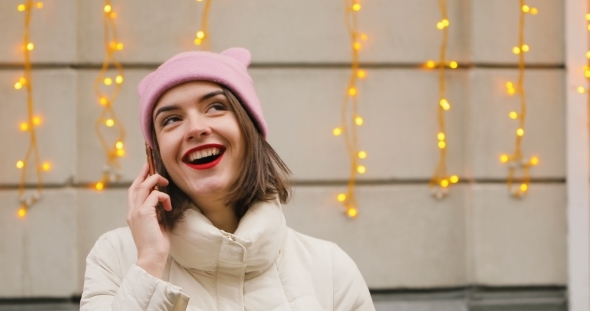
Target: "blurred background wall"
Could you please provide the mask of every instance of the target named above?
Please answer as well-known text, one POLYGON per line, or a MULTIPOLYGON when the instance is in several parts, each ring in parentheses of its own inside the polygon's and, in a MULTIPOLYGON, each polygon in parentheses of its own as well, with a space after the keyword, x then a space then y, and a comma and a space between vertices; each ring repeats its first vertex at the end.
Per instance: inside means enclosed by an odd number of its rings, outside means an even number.
MULTIPOLYGON (((519 3, 514 0, 448 0, 449 28, 448 59, 460 63, 456 70, 447 70, 447 96, 453 107, 446 115, 449 172, 461 178, 444 200, 432 198, 428 184, 439 158, 437 143, 438 71, 424 69, 425 61, 438 59, 442 35, 435 25, 442 18, 437 0, 363 0, 357 28, 368 36, 360 52, 361 65, 368 75, 358 83, 359 113, 365 118, 358 135, 359 147, 367 151, 366 173, 357 177, 358 217, 347 218, 335 196, 347 189, 349 162, 343 138, 332 136, 332 129, 340 124, 341 105, 351 71, 351 47, 344 20, 344 1, 213 0, 209 18, 211 50, 218 52, 235 45, 248 48, 254 57, 250 69, 269 127, 269 141, 293 171, 294 197, 284 208, 288 225, 303 233, 336 242, 356 261, 381 310, 393 305, 410 310, 491 310, 524 302, 529 310, 563 310, 566 280, 564 2, 557 0, 529 0, 540 13, 526 18, 525 40, 531 49, 526 55, 527 66, 525 82, 529 107, 523 149, 526 157, 539 156, 540 164, 531 169, 532 182, 524 199, 512 199, 506 185, 507 167, 498 160, 501 154, 513 151, 517 124, 507 113, 518 108, 519 100, 506 92, 506 82, 515 80, 518 74, 518 58, 511 50, 518 42, 519 3)), ((126 190, 144 162, 145 154, 138 122, 136 86, 143 77, 175 53, 197 49, 193 42, 200 27, 203 3, 192 0, 112 0, 120 40, 125 48, 116 54, 124 69, 124 82, 113 106, 126 132, 121 179, 99 191, 94 189, 106 160, 94 128, 102 110, 92 87, 105 56, 103 41, 103 1, 45 0, 43 9, 34 10, 31 29, 35 113, 43 119, 37 130, 40 158, 52 166, 43 176, 44 189, 41 201, 30 208, 24 218, 17 217, 20 171, 14 164, 25 156, 29 135, 18 128, 26 119, 26 92, 13 89, 23 72, 22 42, 24 15, 16 10, 21 0, 0 1, 0 147, 0 298, 9 299, 64 298, 81 295, 86 256, 101 233, 125 225, 126 190)), ((34 169, 27 176, 34 190, 34 169)))

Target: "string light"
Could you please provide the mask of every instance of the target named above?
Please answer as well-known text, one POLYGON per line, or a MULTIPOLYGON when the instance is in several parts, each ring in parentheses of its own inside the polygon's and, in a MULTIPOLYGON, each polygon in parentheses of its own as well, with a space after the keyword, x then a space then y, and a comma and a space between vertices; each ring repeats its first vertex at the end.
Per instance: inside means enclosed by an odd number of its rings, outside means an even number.
POLYGON ((358 143, 357 127, 363 125, 364 121, 358 112, 358 95, 359 91, 357 85, 358 79, 364 79, 367 75, 366 71, 360 68, 359 63, 359 54, 362 47, 361 41, 367 40, 369 36, 358 31, 358 23, 357 14, 363 8, 358 0, 344 0, 346 25, 351 41, 352 63, 350 76, 343 101, 341 113, 341 125, 333 129, 332 133, 335 137, 343 134, 346 144, 346 149, 348 153, 350 161, 349 181, 346 193, 343 193, 338 196, 338 201, 342 203, 347 216, 353 218, 358 215, 358 204, 355 194, 356 174, 363 174, 367 172, 367 168, 359 163, 359 160, 367 159, 367 152, 359 150, 358 143))
MULTIPOLYGON (((208 27, 209 14, 212 0, 205 0, 204 8, 203 9, 201 19, 201 29, 196 32, 196 36, 194 40, 194 44, 202 49, 206 51, 210 50, 210 39, 208 27)), ((199 0, 196 2, 200 2, 203 0, 199 0)))
POLYGON ((432 69, 438 66, 439 81, 438 122, 439 130, 436 136, 437 140, 437 145, 439 149, 439 161, 434 173, 429 183, 432 195, 438 199, 444 198, 448 193, 448 189, 451 183, 457 183, 459 180, 458 175, 448 176, 446 160, 447 152, 447 138, 445 126, 445 113, 451 109, 451 105, 449 101, 446 97, 446 68, 456 69, 459 64, 455 61, 447 61, 446 57, 448 40, 448 28, 450 24, 448 17, 446 0, 439 0, 439 6, 441 11, 442 19, 436 24, 438 29, 442 31, 442 40, 440 48, 440 58, 437 64, 433 60, 426 61, 426 67, 432 69))
POLYGON ((124 155, 123 142, 125 138, 125 131, 113 108, 113 105, 120 91, 124 78, 122 65, 118 61, 116 55, 124 48, 124 44, 119 40, 115 20, 117 15, 111 3, 111 0, 105 0, 103 9, 104 41, 105 57, 100 71, 94 83, 94 88, 97 99, 102 108, 100 115, 95 124, 95 130, 102 146, 106 157, 106 162, 103 168, 101 180, 95 184, 95 188, 100 191, 110 182, 114 182, 120 179, 120 175, 121 166, 119 162, 120 157, 124 155), (115 130, 117 136, 115 140, 108 140, 103 132, 107 128, 111 131, 115 130), (106 76, 111 68, 117 71, 114 79, 106 76))
POLYGON ((29 140, 29 144, 24 159, 20 160, 16 162, 16 167, 21 170, 21 176, 19 184, 19 198, 21 206, 17 213, 19 217, 23 218, 27 215, 27 210, 33 206, 41 197, 43 187, 42 176, 43 166, 41 165, 38 147, 38 141, 35 128, 41 124, 41 118, 33 115, 34 111, 32 72, 31 53, 35 47, 34 43, 30 41, 30 27, 32 16, 32 12, 35 7, 41 9, 44 5, 40 2, 35 3, 31 0, 26 0, 25 3, 17 6, 17 10, 24 13, 24 30, 23 41, 24 73, 14 85, 15 90, 25 89, 27 94, 27 122, 21 122, 19 126, 22 132, 28 132, 29 140), (37 183, 36 191, 29 195, 25 195, 25 186, 27 182, 27 167, 31 166, 35 168, 36 183, 37 183), (34 165, 27 165, 30 161, 34 162, 34 165))
POLYGON ((525 135, 524 125, 527 110, 524 84, 525 62, 525 53, 530 51, 529 45, 525 44, 524 39, 525 15, 530 14, 534 15, 538 13, 538 10, 525 4, 523 0, 519 0, 519 8, 520 14, 519 18, 518 45, 512 48, 512 52, 518 56, 519 60, 519 73, 517 83, 510 82, 506 82, 507 92, 510 95, 518 94, 520 101, 520 111, 510 111, 509 118, 519 122, 516 132, 515 151, 511 154, 504 154, 500 156, 500 162, 507 164, 509 172, 507 181, 509 192, 515 197, 523 197, 528 190, 530 182, 530 168, 538 164, 539 160, 536 156, 528 160, 524 158, 522 150, 522 141, 525 135), (522 172, 521 178, 516 176, 522 172))

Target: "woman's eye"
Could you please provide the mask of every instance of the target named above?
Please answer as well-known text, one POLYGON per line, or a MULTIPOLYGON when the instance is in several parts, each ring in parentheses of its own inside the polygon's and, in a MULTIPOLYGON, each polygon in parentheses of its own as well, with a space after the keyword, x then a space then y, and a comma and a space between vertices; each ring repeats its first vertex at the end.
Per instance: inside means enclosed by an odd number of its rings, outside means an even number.
POLYGON ((172 123, 180 120, 179 118, 174 116, 172 116, 165 118, 162 122, 162 126, 165 126, 172 123))
POLYGON ((223 104, 219 103, 215 103, 211 105, 210 105, 208 109, 208 111, 213 111, 211 112, 219 111, 223 111, 227 110, 226 106, 223 104))

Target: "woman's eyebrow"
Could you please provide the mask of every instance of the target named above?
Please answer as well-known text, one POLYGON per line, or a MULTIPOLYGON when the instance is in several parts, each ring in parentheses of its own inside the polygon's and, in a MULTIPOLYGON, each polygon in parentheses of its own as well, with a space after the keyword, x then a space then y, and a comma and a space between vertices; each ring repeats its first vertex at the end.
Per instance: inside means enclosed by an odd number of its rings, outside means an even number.
POLYGON ((201 102, 213 97, 217 95, 224 94, 223 90, 217 90, 219 91, 214 91, 204 95, 204 96, 201 97, 199 101, 201 102))
POLYGON ((165 106, 158 109, 155 114, 153 118, 155 120, 157 117, 157 115, 163 112, 174 110, 176 110, 180 108, 176 105, 171 105, 169 106, 165 106))

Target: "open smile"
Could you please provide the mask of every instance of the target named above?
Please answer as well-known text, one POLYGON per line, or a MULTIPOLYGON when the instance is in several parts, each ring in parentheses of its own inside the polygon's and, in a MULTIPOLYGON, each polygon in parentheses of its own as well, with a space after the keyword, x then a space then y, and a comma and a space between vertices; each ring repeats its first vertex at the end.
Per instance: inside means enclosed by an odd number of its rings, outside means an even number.
POLYGON ((221 160, 224 154, 226 148, 222 145, 218 144, 206 144, 192 149, 186 152, 182 159, 183 163, 184 163, 191 168, 198 170, 203 170, 211 168, 217 165, 221 160))

